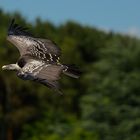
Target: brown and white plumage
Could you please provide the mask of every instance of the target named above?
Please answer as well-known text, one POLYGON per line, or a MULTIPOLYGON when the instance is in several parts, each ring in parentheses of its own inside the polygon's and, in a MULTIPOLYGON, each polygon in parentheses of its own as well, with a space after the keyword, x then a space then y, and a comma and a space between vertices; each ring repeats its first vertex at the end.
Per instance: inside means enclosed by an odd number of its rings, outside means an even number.
POLYGON ((39 82, 51 88, 55 89, 59 90, 58 81, 60 79, 60 75, 63 73, 74 78, 78 78, 80 74, 79 70, 72 66, 64 65, 59 62, 59 58, 61 54, 61 51, 59 47, 52 41, 48 39, 35 38, 29 33, 28 33, 27 29, 20 26, 14 23, 13 19, 9 27, 8 32, 7 40, 9 41, 17 47, 20 53, 20 57, 16 64, 12 64, 3 66, 2 68, 5 69, 12 70, 16 70, 17 72, 17 76, 25 80, 31 80, 39 82))

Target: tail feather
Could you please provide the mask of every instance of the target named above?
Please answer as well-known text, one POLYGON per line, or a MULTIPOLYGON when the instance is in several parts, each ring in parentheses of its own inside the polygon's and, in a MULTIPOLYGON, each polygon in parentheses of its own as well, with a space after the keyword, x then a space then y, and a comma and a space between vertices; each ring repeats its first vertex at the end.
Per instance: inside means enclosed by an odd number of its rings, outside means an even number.
POLYGON ((81 74, 81 71, 74 65, 63 65, 66 67, 63 71, 64 74, 74 78, 79 78, 81 74))

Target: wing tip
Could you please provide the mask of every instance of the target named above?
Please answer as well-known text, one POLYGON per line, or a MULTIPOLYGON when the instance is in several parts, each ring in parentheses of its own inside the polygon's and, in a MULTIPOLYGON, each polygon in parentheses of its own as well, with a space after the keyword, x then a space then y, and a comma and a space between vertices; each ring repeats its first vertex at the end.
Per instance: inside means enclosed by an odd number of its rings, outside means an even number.
POLYGON ((15 18, 13 18, 10 23, 8 30, 8 36, 11 35, 21 35, 28 36, 32 36, 32 34, 28 32, 27 28, 25 28, 15 23, 15 18))

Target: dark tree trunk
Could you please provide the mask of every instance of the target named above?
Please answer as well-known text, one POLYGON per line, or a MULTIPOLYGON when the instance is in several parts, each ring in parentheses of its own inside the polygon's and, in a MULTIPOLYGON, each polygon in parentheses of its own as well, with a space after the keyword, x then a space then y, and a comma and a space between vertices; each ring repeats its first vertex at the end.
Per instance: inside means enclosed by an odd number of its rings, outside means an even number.
POLYGON ((1 122, 2 120, 1 132, 0 136, 0 140, 13 140, 13 135, 12 122, 9 121, 8 117, 7 117, 11 110, 10 100, 10 96, 11 90, 9 86, 10 85, 6 85, 9 83, 5 83, 5 90, 3 90, 2 95, 3 93, 2 98, 2 115, 3 113, 2 117, 1 122))
POLYGON ((9 126, 7 129, 7 140, 13 140, 13 131, 12 127, 9 126))
POLYGON ((7 107, 7 94, 9 94, 5 91, 4 93, 3 91, 2 100, 2 111, 3 115, 2 116, 2 120, 1 133, 1 140, 7 140, 7 125, 6 121, 7 107))

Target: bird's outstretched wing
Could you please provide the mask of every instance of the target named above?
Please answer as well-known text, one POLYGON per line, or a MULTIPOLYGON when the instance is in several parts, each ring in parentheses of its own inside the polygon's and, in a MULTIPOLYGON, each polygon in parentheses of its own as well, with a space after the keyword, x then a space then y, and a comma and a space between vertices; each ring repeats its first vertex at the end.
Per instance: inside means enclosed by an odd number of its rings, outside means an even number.
POLYGON ((60 77, 61 72, 62 74, 63 67, 59 65, 55 65, 47 64, 42 61, 35 60, 31 59, 33 60, 29 60, 29 62, 25 64, 25 65, 20 71, 19 73, 18 71, 18 76, 23 79, 26 80, 31 80, 36 81, 49 87, 56 90, 59 89, 58 81, 60 77))
POLYGON ((28 55, 34 57, 36 59, 43 60, 49 63, 53 63, 58 62, 59 56, 61 55, 61 51, 59 47, 52 41, 48 39, 44 39, 38 38, 33 37, 27 30, 27 29, 20 26, 14 23, 14 21, 13 19, 9 27, 8 32, 7 40, 9 41, 17 47, 19 51, 21 56, 26 55, 28 55))

